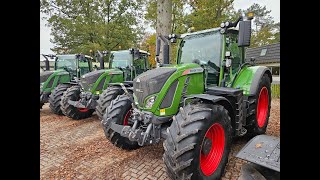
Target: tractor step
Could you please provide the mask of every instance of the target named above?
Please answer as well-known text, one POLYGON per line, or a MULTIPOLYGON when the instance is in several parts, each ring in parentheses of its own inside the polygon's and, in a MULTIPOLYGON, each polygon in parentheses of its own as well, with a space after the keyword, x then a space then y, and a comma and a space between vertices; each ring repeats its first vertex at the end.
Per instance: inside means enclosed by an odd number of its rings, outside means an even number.
POLYGON ((275 171, 280 172, 280 138, 266 135, 259 135, 257 136, 256 136, 252 139, 240 150, 236 156, 237 157, 248 161, 267 168, 271 169, 275 171))

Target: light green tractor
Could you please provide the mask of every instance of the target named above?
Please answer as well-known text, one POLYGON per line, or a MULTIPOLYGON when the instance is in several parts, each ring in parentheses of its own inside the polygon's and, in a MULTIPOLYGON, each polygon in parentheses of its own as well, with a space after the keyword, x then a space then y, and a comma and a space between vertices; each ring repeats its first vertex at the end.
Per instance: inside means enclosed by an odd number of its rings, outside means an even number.
POLYGON ((40 110, 44 104, 48 102, 49 96, 52 92, 57 86, 62 87, 69 87, 72 85, 77 83, 76 80, 78 78, 82 75, 92 71, 92 62, 93 58, 89 56, 85 55, 77 54, 55 55, 48 55, 42 54, 45 59, 45 67, 46 65, 45 71, 40 73, 40 110), (49 71, 49 59, 47 58, 55 59, 54 71, 49 71))
POLYGON ((102 123, 107 139, 116 146, 125 149, 135 149, 145 145, 156 144, 164 140, 163 146, 164 150, 163 159, 166 166, 168 176, 172 179, 220 179, 227 163, 233 137, 248 135, 264 134, 266 130, 270 113, 271 99, 271 92, 270 85, 272 78, 270 70, 266 67, 253 65, 252 61, 245 62, 245 48, 250 45, 252 14, 246 16, 242 16, 235 22, 222 22, 221 27, 207 30, 179 35, 159 36, 157 42, 157 55, 159 54, 160 38, 163 42, 164 63, 157 68, 143 73, 134 79, 132 88, 122 87, 125 94, 120 95, 111 102, 103 117, 102 123), (176 61, 178 65, 169 65, 169 42, 173 43, 180 40, 176 61))

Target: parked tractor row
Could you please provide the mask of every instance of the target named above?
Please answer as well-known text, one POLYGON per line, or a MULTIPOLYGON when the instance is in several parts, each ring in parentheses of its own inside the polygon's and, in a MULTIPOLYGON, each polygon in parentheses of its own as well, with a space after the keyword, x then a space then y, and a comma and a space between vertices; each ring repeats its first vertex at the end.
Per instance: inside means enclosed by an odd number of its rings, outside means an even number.
POLYGON ((116 146, 128 150, 132 150, 143 146, 160 143, 164 139, 163 145, 164 149, 163 159, 166 166, 168 176, 172 179, 219 179, 223 174, 228 158, 233 138, 241 136, 253 136, 266 133, 271 105, 271 91, 270 87, 272 80, 271 72, 267 67, 257 66, 250 62, 245 62, 245 47, 250 46, 252 12, 245 16, 240 16, 236 22, 223 22, 219 28, 181 34, 159 35, 156 42, 156 54, 157 68, 149 70, 148 59, 148 52, 134 49, 104 53, 111 59, 109 68, 91 72, 90 57, 80 55, 61 55, 56 58, 56 71, 42 75, 43 82, 40 86, 40 106, 45 102, 44 95, 49 96, 50 108, 54 113, 67 116, 76 120, 90 117, 95 110, 100 119, 107 139, 116 146), (178 43, 178 51, 175 65, 169 63, 170 43, 178 43), (162 47, 164 63, 160 63, 158 56, 162 47), (73 66, 67 65, 68 61, 75 62, 73 66), (48 83, 52 78, 56 78, 52 83, 48 83), (50 84, 48 90, 42 89, 50 84))

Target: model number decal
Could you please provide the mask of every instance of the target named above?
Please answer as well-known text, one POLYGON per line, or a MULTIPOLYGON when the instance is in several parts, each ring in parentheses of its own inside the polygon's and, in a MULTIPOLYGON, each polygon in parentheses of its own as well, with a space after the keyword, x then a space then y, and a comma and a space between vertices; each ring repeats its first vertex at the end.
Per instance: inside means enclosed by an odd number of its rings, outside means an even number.
POLYGON ((182 75, 191 74, 198 73, 202 73, 203 72, 203 68, 199 67, 199 68, 188 69, 183 72, 182 75))

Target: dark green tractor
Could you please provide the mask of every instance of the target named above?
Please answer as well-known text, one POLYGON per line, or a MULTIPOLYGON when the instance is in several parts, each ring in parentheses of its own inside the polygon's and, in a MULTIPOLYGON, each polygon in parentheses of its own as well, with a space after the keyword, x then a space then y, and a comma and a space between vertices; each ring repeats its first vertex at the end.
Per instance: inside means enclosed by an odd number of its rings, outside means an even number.
POLYGON ((124 84, 128 86, 132 85, 132 80, 138 75, 148 70, 149 68, 148 58, 149 54, 145 51, 140 50, 132 48, 128 50, 112 51, 106 55, 110 58, 109 69, 104 69, 96 71, 83 75, 80 80, 80 85, 71 87, 66 90, 62 97, 61 103, 61 109, 64 115, 76 120, 87 118, 91 116, 99 103, 99 96, 102 92, 103 95, 103 90, 107 89, 108 85, 114 83, 120 83, 124 84))
MULTIPOLYGON (((252 13, 251 16, 242 16, 235 22, 228 22, 222 23, 220 28, 209 29, 201 31, 179 35, 160 36, 163 42, 164 64, 157 68, 143 73, 134 79, 132 88, 124 88, 125 94, 119 96, 111 102, 107 109, 102 121, 106 137, 116 146, 125 149, 135 149, 146 145, 159 143, 161 139, 165 139, 163 144, 164 148, 163 158, 167 169, 168 176, 173 179, 220 179, 227 163, 233 137, 248 135, 263 134, 266 130, 270 113, 271 99, 270 85, 272 78, 270 70, 266 67, 253 65, 253 61, 245 62, 245 47, 250 45, 252 13), (180 40, 177 57, 177 65, 169 65, 168 44, 180 40), (133 90, 133 95, 128 92, 133 90)), ((157 40, 156 56, 159 54, 160 41, 157 40)))
POLYGON ((45 59, 46 71, 40 73, 40 109, 42 108, 43 104, 48 102, 49 96, 52 92, 57 86, 70 87, 70 85, 76 81, 76 78, 78 78, 82 75, 91 71, 92 71, 92 57, 85 55, 76 54, 56 55, 46 55, 42 54, 45 59), (55 59, 54 71, 49 71, 49 59, 47 58, 55 59), (62 85, 65 83, 69 83, 69 85, 62 85))

